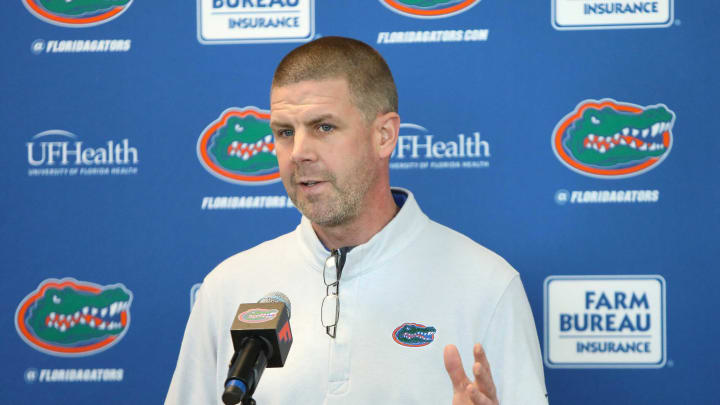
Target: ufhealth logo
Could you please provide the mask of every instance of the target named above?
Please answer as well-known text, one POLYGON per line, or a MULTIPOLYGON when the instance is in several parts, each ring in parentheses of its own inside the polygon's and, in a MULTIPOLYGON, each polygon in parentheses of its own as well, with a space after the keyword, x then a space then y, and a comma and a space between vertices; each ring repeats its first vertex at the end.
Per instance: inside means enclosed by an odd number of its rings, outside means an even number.
POLYGON ((395 170, 410 169, 462 169, 485 168, 490 167, 490 143, 482 137, 479 131, 474 131, 468 135, 461 133, 453 137, 445 135, 439 136, 433 134, 423 126, 411 123, 401 123, 399 137, 394 151, 391 156, 390 168, 395 170))
POLYGON ((582 175, 598 178, 613 179, 631 177, 644 173, 656 167, 668 156, 673 145, 672 129, 675 121, 675 113, 662 104, 643 107, 632 103, 620 102, 610 99, 601 100, 584 100, 556 125, 551 140, 553 150, 557 158, 568 168, 582 175))
POLYGON ((139 161, 137 148, 132 146, 127 138, 116 140, 107 140, 100 144, 87 145, 79 136, 64 130, 54 129, 39 133, 33 136, 30 142, 26 142, 26 150, 29 176, 94 176, 117 175, 134 175, 138 173, 138 165, 139 161))
POLYGON ((466 11, 480 2, 480 0, 379 0, 384 6, 396 13, 413 18, 443 18, 452 16, 466 11))
POLYGON ((198 41, 203 44, 263 43, 282 42, 303 42, 311 40, 315 34, 315 0, 197 0, 197 33, 198 41))
POLYGON ((257 185, 274 183, 280 180, 274 140, 269 124, 270 115, 269 111, 261 110, 256 107, 250 106, 242 108, 231 108, 226 110, 202 132, 197 143, 197 156, 204 168, 211 174, 219 179, 233 183, 245 185, 257 185))
POLYGON ((626 0, 552 0, 552 26, 558 30, 611 29, 634 28, 658 28, 670 26, 673 22, 674 0, 652 0, 648 1, 626 0))
POLYGON ((79 357, 92 355, 103 351, 117 344, 126 334, 130 324, 130 306, 134 295, 121 283, 103 286, 91 282, 79 281, 73 278, 63 279, 46 279, 20 302, 15 313, 15 327, 20 337, 34 349, 51 355, 63 357, 79 357))
POLYGON ((627 275, 623 276, 550 276, 544 281, 545 363, 550 368, 659 368, 664 366, 666 361, 666 283, 661 275, 627 275))
POLYGON ((51 24, 66 27, 88 27, 102 24, 112 20, 118 17, 128 9, 134 0, 22 0, 24 6, 34 15, 38 18, 51 24))

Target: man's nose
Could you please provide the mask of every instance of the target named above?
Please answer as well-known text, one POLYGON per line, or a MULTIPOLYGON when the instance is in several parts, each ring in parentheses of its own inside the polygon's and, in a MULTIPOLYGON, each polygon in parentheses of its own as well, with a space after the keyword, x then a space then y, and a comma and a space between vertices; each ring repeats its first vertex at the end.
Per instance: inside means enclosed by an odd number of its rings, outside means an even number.
POLYGON ((293 145, 291 159, 296 163, 307 162, 316 160, 317 157, 316 152, 316 146, 315 141, 306 129, 300 129, 295 132, 293 139, 293 145))

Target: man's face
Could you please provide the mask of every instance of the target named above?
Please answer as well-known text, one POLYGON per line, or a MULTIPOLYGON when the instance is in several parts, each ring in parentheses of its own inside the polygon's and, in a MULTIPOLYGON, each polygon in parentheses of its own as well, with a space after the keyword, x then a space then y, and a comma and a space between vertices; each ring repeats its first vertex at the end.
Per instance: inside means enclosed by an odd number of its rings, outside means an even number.
POLYGON ((376 156, 373 149, 371 127, 365 120, 361 112, 352 104, 346 79, 328 79, 317 81, 305 81, 271 89, 271 125, 274 135, 280 174, 288 195, 299 210, 314 223, 323 226, 335 226, 345 224, 355 218, 363 207, 367 192, 377 178, 376 156))

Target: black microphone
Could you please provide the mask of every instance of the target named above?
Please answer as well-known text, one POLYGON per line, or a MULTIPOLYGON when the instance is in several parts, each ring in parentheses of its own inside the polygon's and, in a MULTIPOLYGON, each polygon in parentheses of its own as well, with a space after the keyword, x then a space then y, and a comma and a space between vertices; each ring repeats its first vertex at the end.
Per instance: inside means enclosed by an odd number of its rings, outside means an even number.
POLYGON ((252 397, 261 376, 266 367, 283 367, 292 343, 292 334, 289 323, 290 313, 290 301, 282 292, 272 292, 263 297, 258 303, 250 304, 240 304, 231 327, 231 335, 235 352, 231 360, 222 400, 227 405, 237 404, 241 401, 245 404, 254 404, 252 397))

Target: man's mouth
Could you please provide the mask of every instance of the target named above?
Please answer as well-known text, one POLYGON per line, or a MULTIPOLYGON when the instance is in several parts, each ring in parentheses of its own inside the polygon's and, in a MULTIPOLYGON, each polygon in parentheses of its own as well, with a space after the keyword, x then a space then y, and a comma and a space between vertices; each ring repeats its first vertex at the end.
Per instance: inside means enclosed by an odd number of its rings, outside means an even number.
POLYGON ((308 187, 312 187, 320 183, 323 183, 323 181, 320 181, 311 180, 307 181, 303 181, 299 182, 302 186, 308 187))
POLYGON ((298 171, 293 173, 291 179, 294 186, 306 192, 311 192, 323 190, 326 184, 332 185, 335 179, 328 173, 321 170, 317 170, 310 173, 300 170, 303 168, 298 168, 298 171))

